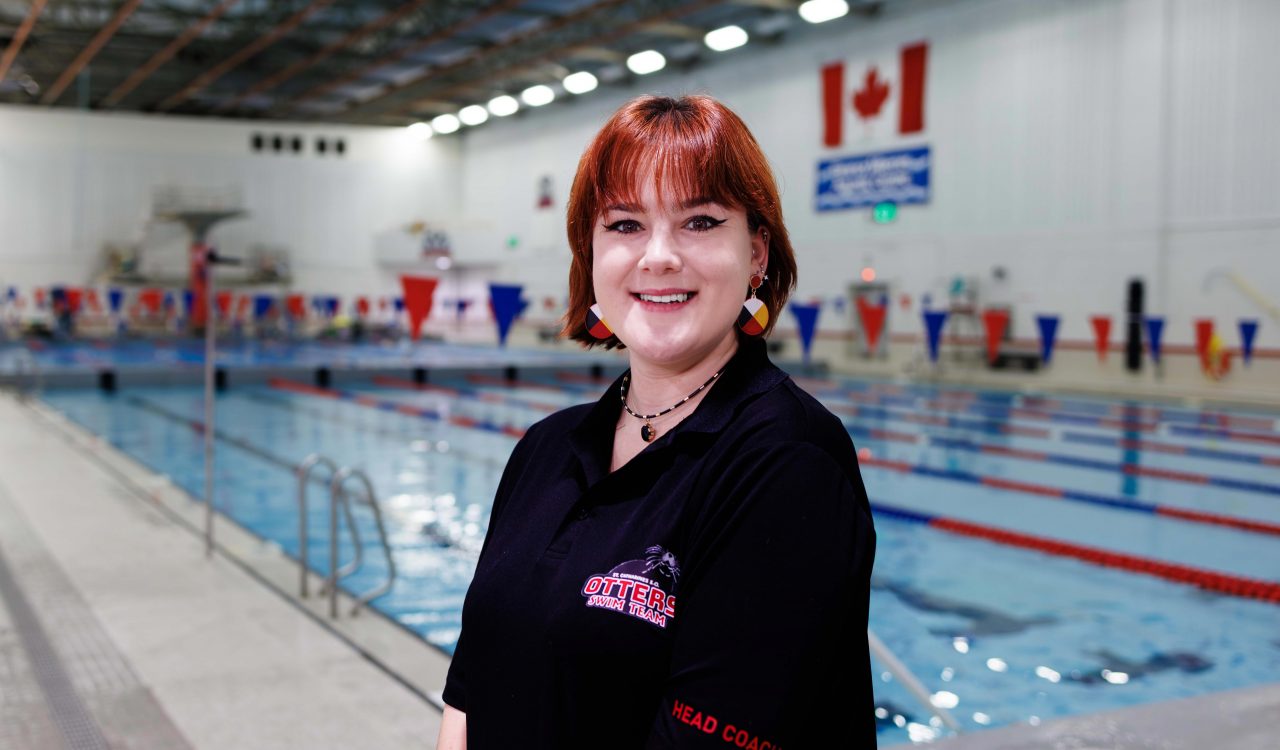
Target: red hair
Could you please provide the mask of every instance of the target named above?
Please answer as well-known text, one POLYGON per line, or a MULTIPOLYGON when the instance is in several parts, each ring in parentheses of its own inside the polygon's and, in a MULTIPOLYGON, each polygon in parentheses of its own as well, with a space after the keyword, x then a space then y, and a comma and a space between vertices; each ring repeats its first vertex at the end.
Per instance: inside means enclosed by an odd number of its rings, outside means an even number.
POLYGON ((607 121, 581 157, 567 206, 567 232, 572 255, 569 279, 569 302, 561 334, 590 346, 602 344, 607 348, 624 346, 615 336, 602 340, 592 337, 586 328, 586 314, 595 300, 592 275, 594 226, 607 205, 622 203, 638 204, 642 179, 654 179, 658 195, 670 196, 676 203, 702 197, 728 207, 744 209, 752 234, 762 228, 768 231, 768 280, 756 293, 770 311, 767 335, 795 286, 796 262, 782 218, 775 178, 761 148, 739 116, 709 96, 662 97, 649 95, 630 100, 607 121))

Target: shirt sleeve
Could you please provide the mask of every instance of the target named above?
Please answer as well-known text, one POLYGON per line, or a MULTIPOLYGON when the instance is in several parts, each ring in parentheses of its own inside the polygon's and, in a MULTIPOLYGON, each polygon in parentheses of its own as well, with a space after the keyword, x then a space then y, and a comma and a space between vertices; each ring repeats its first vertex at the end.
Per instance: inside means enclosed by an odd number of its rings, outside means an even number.
POLYGON ((745 453, 714 481, 694 539, 676 607, 673 652, 667 681, 646 747, 775 750, 816 747, 876 747, 866 628, 869 582, 876 541, 865 492, 855 467, 847 474, 828 453, 809 443, 787 443, 745 453))
MULTIPOLYGON (((477 562, 477 568, 485 562, 501 518, 514 487, 523 472, 529 454, 537 440, 534 436, 537 425, 529 429, 515 447, 505 467, 496 492, 485 537, 477 562)), ((445 704, 466 713, 466 678, 468 654, 465 621, 465 616, 450 664, 442 697, 445 704)))

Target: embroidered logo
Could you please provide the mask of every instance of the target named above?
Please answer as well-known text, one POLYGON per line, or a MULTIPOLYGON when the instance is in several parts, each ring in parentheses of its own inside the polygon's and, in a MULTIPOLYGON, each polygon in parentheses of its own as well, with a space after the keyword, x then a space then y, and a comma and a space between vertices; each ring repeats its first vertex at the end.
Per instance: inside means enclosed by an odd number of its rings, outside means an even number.
POLYGON ((661 546, 655 545, 646 549, 644 558, 620 563, 605 574, 596 574, 589 577, 582 588, 582 594, 586 599, 586 606, 622 612, 665 629, 669 619, 674 619, 676 603, 675 589, 680 573, 678 562, 674 554, 661 546))

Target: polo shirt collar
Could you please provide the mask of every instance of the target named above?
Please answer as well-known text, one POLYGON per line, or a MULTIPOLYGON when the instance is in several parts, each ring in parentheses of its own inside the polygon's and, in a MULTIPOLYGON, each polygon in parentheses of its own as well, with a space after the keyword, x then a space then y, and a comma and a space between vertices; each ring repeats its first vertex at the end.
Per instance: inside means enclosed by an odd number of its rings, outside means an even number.
MULTIPOLYGON (((697 406, 695 412, 646 448, 637 458, 661 451, 683 436, 719 434, 745 403, 781 382, 788 376, 769 361, 764 340, 739 336, 739 347, 725 369, 724 373, 697 406)), ((569 446, 581 463, 588 487, 608 475, 613 443, 612 437, 621 408, 620 396, 622 376, 619 376, 579 422, 568 433, 569 446)))

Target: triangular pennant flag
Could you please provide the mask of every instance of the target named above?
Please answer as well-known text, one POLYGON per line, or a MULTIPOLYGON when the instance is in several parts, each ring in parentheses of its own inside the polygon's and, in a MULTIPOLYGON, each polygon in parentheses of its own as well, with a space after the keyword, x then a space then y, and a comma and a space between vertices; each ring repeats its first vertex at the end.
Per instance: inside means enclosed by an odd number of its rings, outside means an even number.
POLYGON ((243 321, 249 309, 252 300, 250 296, 246 294, 242 294, 237 298, 235 317, 238 320, 243 321))
POLYGON ((941 333, 948 316, 948 311, 940 311, 924 310, 923 317, 926 327, 926 338, 930 361, 936 363, 939 358, 939 348, 941 333))
POLYGON ((1095 347, 1099 361, 1103 363, 1106 359, 1109 346, 1109 335, 1111 327, 1111 320, 1110 316, 1091 316, 1090 321, 1095 337, 1095 347))
POLYGON ((305 295, 295 293, 287 296, 286 301, 286 307, 289 314, 294 320, 304 320, 306 313, 306 302, 305 295))
POLYGON ((189 318, 192 314, 195 301, 195 292, 190 289, 185 289, 182 294, 184 316, 189 318))
POLYGON ((489 284, 492 311, 497 325, 500 346, 504 346, 512 325, 528 304, 520 297, 524 286, 518 285, 489 284))
POLYGON ((1195 344, 1196 350, 1201 360, 1202 370, 1208 371, 1211 366, 1209 348, 1214 332, 1214 320, 1207 318, 1202 318, 1194 320, 1195 334, 1195 344))
POLYGON ((438 283, 438 278, 406 276, 401 276, 401 282, 404 293, 403 299, 397 297, 396 302, 397 311, 408 309, 410 324, 410 337, 416 341, 419 337, 421 327, 429 317, 432 306, 433 296, 438 283))
POLYGON ((341 306, 341 302, 340 298, 336 296, 333 296, 326 299, 326 313, 329 317, 333 317, 337 315, 341 306))
POLYGON ((998 355, 1000 342, 1003 338, 1009 319, 1009 310, 1001 308, 983 310, 982 318, 986 337, 986 348, 988 363, 994 363, 998 355))
POLYGON ((67 287, 64 292, 67 302, 69 311, 74 315, 78 314, 80 310, 83 298, 82 290, 75 287, 67 287))
POLYGON ((15 302, 18 298, 18 291, 17 287, 13 286, 8 286, 6 294, 6 300, 10 302, 15 302))
POLYGON ((85 290, 85 300, 88 307, 92 312, 97 313, 101 312, 101 304, 97 290, 94 288, 89 288, 85 290))
POLYGON ((162 290, 150 288, 139 292, 138 297, 138 301, 146 310, 149 314, 154 315, 159 312, 164 296, 162 290))
POLYGON ((396 297, 392 299, 393 303, 393 306, 396 313, 400 313, 404 312, 405 308, 405 302, 403 297, 396 297))
POLYGON ((253 317, 256 322, 266 317, 272 312, 276 300, 272 295, 256 295, 253 300, 253 317))
POLYGON ((367 316, 370 311, 370 303, 367 297, 363 296, 358 296, 355 304, 357 315, 361 317, 367 316))
POLYGON ((1037 315, 1036 320, 1040 335, 1041 353, 1042 364, 1046 365, 1050 364, 1056 341, 1056 335, 1059 324, 1059 316, 1053 315, 1037 315))
POLYGON ((1241 319, 1239 322, 1239 327, 1242 345, 1241 350, 1244 364, 1248 365, 1252 357, 1256 335, 1259 325, 1259 321, 1255 319, 1241 319))
POLYGON ((862 329, 866 336, 868 353, 873 355, 877 352, 879 340, 884 327, 887 310, 887 303, 873 305, 869 303, 862 297, 857 297, 856 302, 857 310, 862 329))
POLYGON ((1144 319, 1147 332, 1148 344, 1152 359, 1155 363, 1159 364, 1161 360, 1162 346, 1162 335, 1165 322, 1164 317, 1152 316, 1144 319))
POLYGON ((108 305, 111 312, 117 314, 119 313, 123 303, 124 297, 124 291, 118 288, 110 288, 108 291, 108 305))
POLYGON ((215 303, 218 315, 224 320, 227 319, 232 300, 232 292, 223 290, 225 291, 218 291, 215 295, 215 303))
POLYGON ((816 330, 816 326, 820 310, 820 305, 815 303, 808 305, 793 303, 788 306, 796 320, 799 335, 802 347, 804 360, 806 363, 810 360, 811 348, 816 330))
POLYGON ((46 302, 46 291, 42 288, 38 287, 33 290, 33 295, 37 309, 43 309, 46 302))

